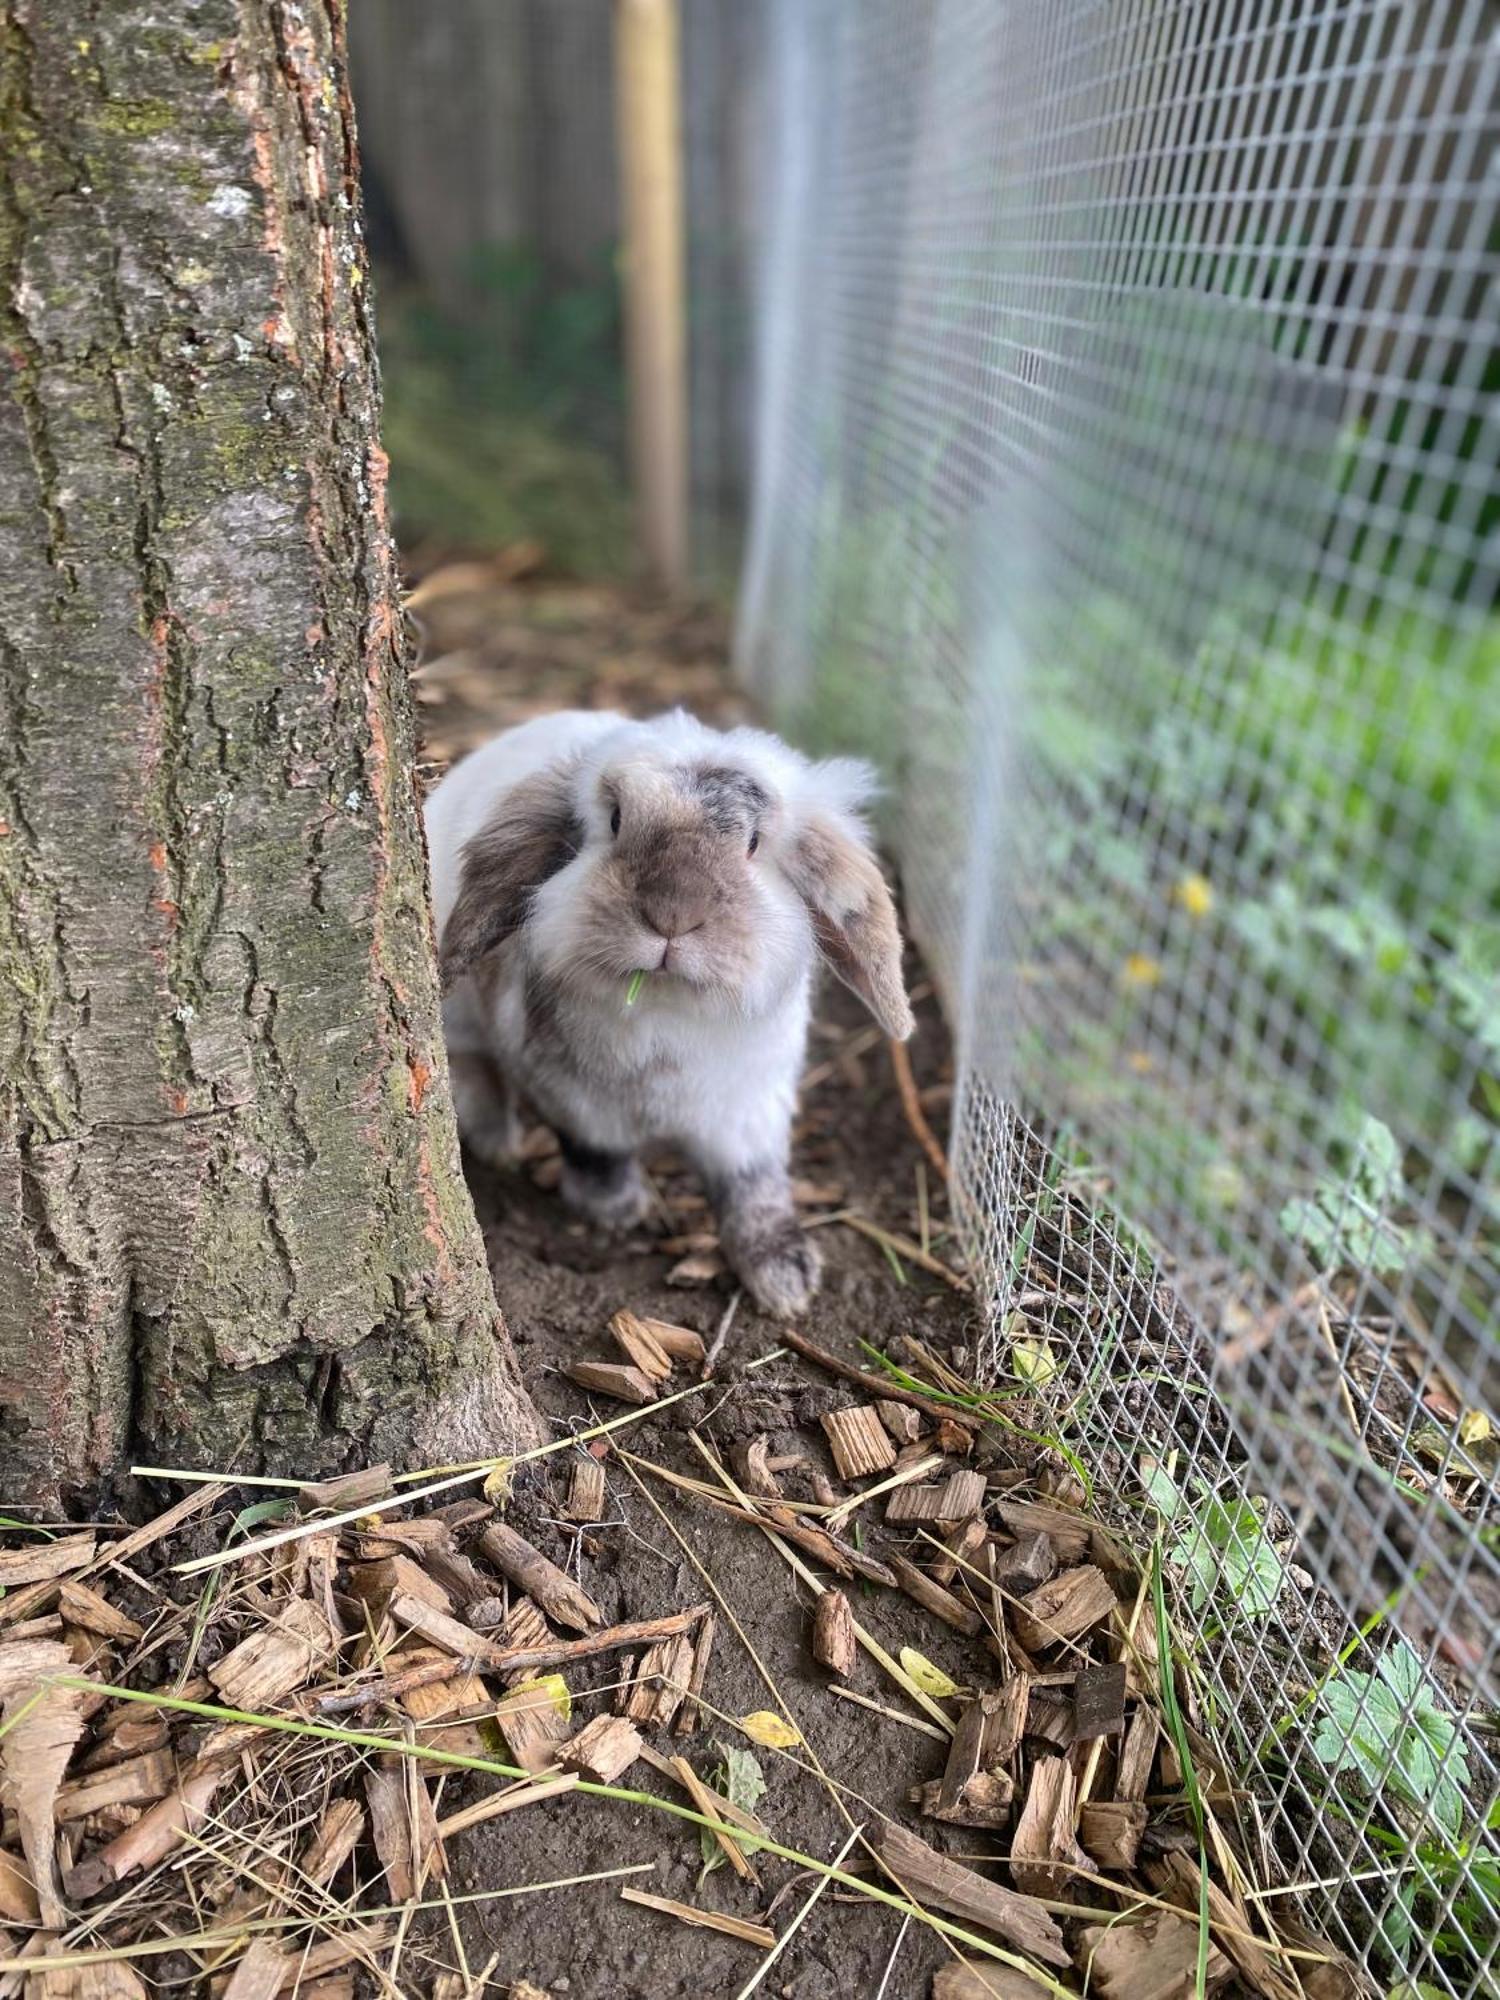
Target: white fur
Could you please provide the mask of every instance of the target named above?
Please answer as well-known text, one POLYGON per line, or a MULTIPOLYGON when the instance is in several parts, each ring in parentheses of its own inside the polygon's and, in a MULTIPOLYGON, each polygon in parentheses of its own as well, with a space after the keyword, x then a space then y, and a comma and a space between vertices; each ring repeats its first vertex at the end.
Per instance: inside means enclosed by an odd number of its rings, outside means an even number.
POLYGON ((624 1002, 632 966, 642 962, 622 912, 622 956, 593 982, 570 986, 564 1004, 566 1035, 581 1053, 606 1053, 638 1085, 611 1103, 569 1090, 566 1102, 540 1102, 536 1108, 589 1145, 622 1152, 659 1139, 679 1144, 714 1177, 785 1158, 806 1046, 817 953, 807 909, 776 866, 776 851, 795 837, 803 811, 813 805, 861 835, 854 811, 874 784, 868 768, 849 759, 813 764, 771 735, 747 728, 716 732, 679 710, 646 723, 598 712, 561 712, 524 723, 486 743, 447 775, 428 800, 426 814, 436 923, 440 938, 458 891, 463 849, 514 784, 565 759, 576 758, 573 798, 588 831, 583 851, 539 888, 521 936, 508 949, 492 1007, 484 1014, 471 977, 460 980, 444 1006, 450 1050, 491 1053, 510 1082, 533 1095, 523 996, 527 967, 566 971, 578 943, 574 920, 580 885, 610 835, 598 801, 600 775, 625 771, 638 787, 672 764, 704 758, 747 770, 774 799, 754 877, 758 903, 755 961, 735 991, 709 991, 662 977, 647 978, 633 1007, 624 1002))

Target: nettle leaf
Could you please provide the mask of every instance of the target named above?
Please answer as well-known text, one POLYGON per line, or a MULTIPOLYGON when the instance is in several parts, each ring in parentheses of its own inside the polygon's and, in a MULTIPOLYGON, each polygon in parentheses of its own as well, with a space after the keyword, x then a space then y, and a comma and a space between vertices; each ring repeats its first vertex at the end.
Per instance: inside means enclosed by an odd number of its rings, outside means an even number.
POLYGON ((1422 1662, 1415 1651, 1405 1640, 1396 1642, 1377 1662, 1375 1671, 1379 1679, 1402 1705, 1431 1703, 1422 1662))

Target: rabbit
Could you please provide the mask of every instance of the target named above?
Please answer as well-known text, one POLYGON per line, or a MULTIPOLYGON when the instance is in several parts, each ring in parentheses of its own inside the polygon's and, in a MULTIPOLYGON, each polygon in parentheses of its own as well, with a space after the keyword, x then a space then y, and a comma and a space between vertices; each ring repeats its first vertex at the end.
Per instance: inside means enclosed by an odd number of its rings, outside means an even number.
POLYGON ((802 1312, 818 1285, 819 1256, 795 1217, 789 1175, 790 1136, 819 959, 858 994, 890 1037, 911 1035, 896 911, 857 810, 874 785, 870 768, 854 760, 810 761, 770 734, 746 727, 719 732, 679 710, 642 722, 599 711, 554 713, 519 725, 481 746, 441 781, 425 806, 446 1035, 460 1133, 473 1154, 494 1163, 516 1156, 521 1096, 555 1129, 562 1152, 561 1195, 572 1208, 606 1229, 628 1229, 646 1216, 650 1195, 635 1156, 647 1142, 669 1141, 687 1154, 706 1180, 727 1261, 761 1310, 782 1318, 802 1312))

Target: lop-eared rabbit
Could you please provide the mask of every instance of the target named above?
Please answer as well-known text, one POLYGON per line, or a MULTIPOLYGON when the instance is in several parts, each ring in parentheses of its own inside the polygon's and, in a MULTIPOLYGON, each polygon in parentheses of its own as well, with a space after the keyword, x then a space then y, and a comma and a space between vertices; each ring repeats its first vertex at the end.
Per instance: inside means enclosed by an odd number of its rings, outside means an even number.
POLYGON ((896 913, 857 809, 872 787, 869 769, 851 760, 811 762, 770 734, 746 728, 719 732, 678 711, 644 723, 601 712, 564 712, 532 720, 489 741, 447 775, 426 804, 451 1074, 461 1134, 475 1155, 494 1162, 515 1156, 520 1097, 556 1130, 563 1154, 562 1196, 578 1212, 611 1230, 641 1221, 649 1198, 635 1155, 649 1142, 669 1141, 689 1156, 706 1179, 727 1259, 760 1308, 781 1317, 802 1311, 818 1283, 818 1255, 794 1215, 788 1172, 790 1133, 820 960, 859 995, 889 1036, 911 1034, 896 913))

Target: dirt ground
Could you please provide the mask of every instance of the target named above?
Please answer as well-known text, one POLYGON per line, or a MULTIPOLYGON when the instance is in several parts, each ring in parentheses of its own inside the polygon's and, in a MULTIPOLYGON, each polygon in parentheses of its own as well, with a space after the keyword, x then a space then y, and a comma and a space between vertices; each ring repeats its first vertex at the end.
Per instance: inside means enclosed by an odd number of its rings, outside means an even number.
MULTIPOLYGON (((718 1592, 723 1600, 706 1696, 730 1718, 775 1706, 767 1675, 804 1731, 805 1752, 760 1752, 769 1787, 759 1812, 784 1843, 830 1861, 852 1830, 809 1763, 835 1780, 855 1826, 900 1808, 910 1787, 941 1772, 943 1746, 918 1731, 827 1694, 829 1675, 811 1659, 811 1597, 760 1533, 663 1486, 649 1489, 665 1520, 616 1461, 608 1460, 608 1520, 581 1531, 559 1519, 563 1469, 523 1488, 513 1505, 515 1523, 583 1583, 611 1621, 669 1612, 718 1592)), ((478 584, 417 598, 430 662, 421 675, 429 752, 440 764, 490 731, 559 701, 645 713, 682 699, 719 724, 742 718, 746 704, 724 677, 722 631, 711 615, 670 613, 574 586, 529 597, 522 617, 505 587, 493 592, 478 584)), ((554 1424, 577 1426, 619 1413, 619 1405, 591 1401, 559 1372, 571 1356, 607 1357, 606 1321, 620 1307, 690 1326, 712 1342, 736 1294, 729 1276, 686 1288, 667 1279, 706 1217, 694 1176, 666 1161, 654 1170, 665 1211, 657 1224, 621 1241, 601 1241, 560 1207, 545 1160, 507 1174, 467 1162, 499 1296, 532 1394, 554 1424)), ((735 1994, 758 1962, 753 1948, 621 1901, 619 1881, 564 1890, 526 1902, 460 1905, 467 1956, 476 1969, 492 1956, 498 1985, 522 1980, 571 1998, 735 1994)), ((697 1830, 645 1809, 565 1799, 474 1830, 456 1853, 455 1894, 649 1861, 635 1886, 752 1918, 772 1910, 780 1930, 815 1883, 786 1862, 760 1857, 760 1895, 723 1866, 695 1887, 702 1861, 697 1830)), ((809 1216, 852 1210, 891 1231, 918 1236, 918 1146, 902 1112, 885 1049, 857 1002, 830 981, 821 995, 793 1167, 817 1197, 809 1216)), ((720 1450, 765 1431, 773 1454, 804 1452, 808 1469, 833 1470, 817 1417, 852 1397, 792 1355, 752 1368, 778 1351, 778 1327, 740 1299, 710 1389, 629 1432, 627 1449, 688 1474, 703 1474, 688 1428, 720 1450)), ((877 1244, 835 1221, 817 1230, 825 1265, 822 1289, 803 1331, 858 1363, 860 1339, 884 1348, 906 1332, 949 1353, 971 1339, 968 1296, 912 1267, 897 1275, 877 1244)), ((908 1930, 897 1952, 900 1919, 857 1898, 826 1893, 776 1963, 762 1990, 798 2000, 923 1996, 946 1951, 929 1932, 908 1930)), ((983 1672, 983 1653, 895 1594, 856 1585, 857 1615, 893 1653, 911 1643, 963 1681, 983 1672)), ((910 1053, 927 1114, 941 1133, 952 1076, 945 1030, 919 965, 908 966, 919 1026, 910 1053)), ((618 1669, 618 1655, 570 1676, 577 1713, 608 1712, 618 1669)), ((719 1760, 716 1742, 742 1740, 710 1719, 690 1737, 670 1742, 707 1775, 719 1760)), ((947 1217, 941 1182, 925 1167, 933 1246, 942 1256, 947 1217)), ((863 1660, 850 1684, 884 1702, 889 1685, 863 1660)), ((670 1796, 666 1783, 639 1765, 628 1782, 670 1796)), ((787 1493, 812 1498, 805 1473, 789 1475, 787 1493)), ((954 1829, 953 1850, 977 1839, 954 1829)))

